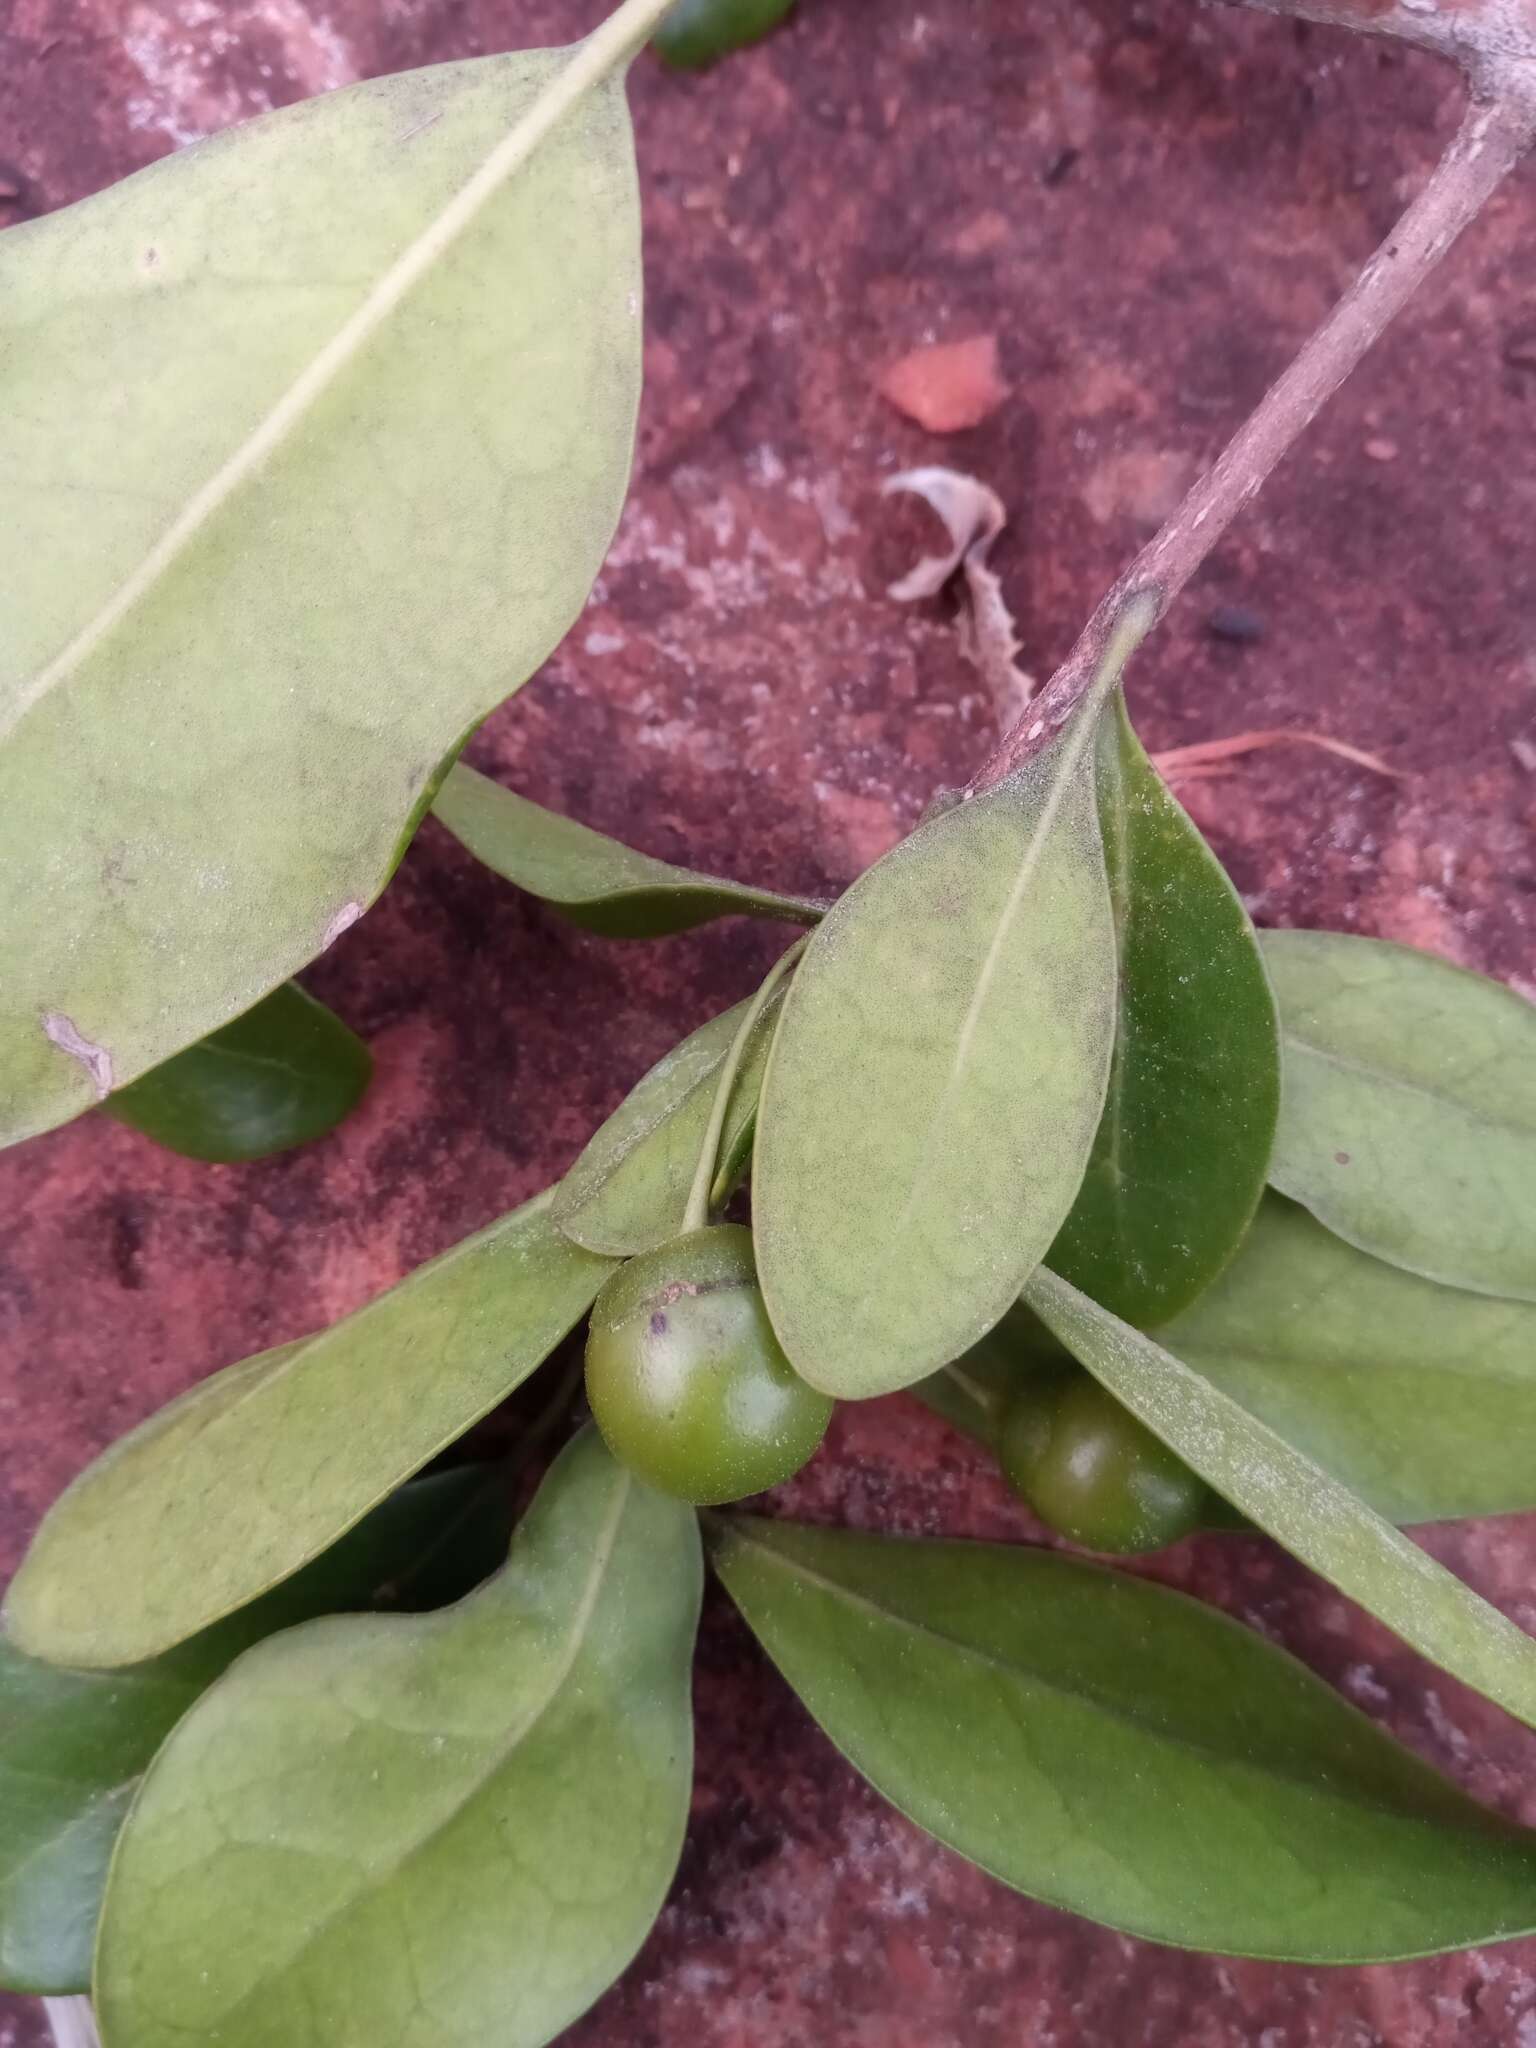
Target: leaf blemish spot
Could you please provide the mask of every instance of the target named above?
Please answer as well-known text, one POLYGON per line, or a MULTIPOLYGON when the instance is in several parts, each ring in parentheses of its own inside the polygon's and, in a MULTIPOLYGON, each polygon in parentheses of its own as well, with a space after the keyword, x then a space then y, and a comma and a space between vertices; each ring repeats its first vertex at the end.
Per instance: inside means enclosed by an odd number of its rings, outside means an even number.
POLYGON ((353 900, 345 903, 335 912, 325 927, 321 941, 322 950, 329 948, 341 935, 360 919, 363 914, 364 906, 361 902, 353 900))
POLYGON ((44 1033, 51 1043, 83 1066, 90 1078, 98 1100, 105 1099, 113 1088, 113 1065, 109 1051, 84 1037, 69 1017, 59 1012, 44 1013, 41 1021, 44 1033))
POLYGON ((1351 1162, 1351 1155, 1348 1151, 1339 1150, 1334 1153, 1335 1163, 1340 1166, 1348 1166, 1351 1162))

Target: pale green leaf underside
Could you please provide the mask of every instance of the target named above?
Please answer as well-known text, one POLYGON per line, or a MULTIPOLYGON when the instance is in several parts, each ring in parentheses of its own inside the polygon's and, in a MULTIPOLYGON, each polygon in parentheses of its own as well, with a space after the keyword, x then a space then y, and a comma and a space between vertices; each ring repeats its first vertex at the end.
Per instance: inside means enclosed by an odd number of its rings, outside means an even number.
POLYGON ((1093 786, 1090 712, 1086 706, 1047 753, 1004 784, 933 819, 858 880, 813 934, 784 1006, 764 1085, 752 1180, 759 1274, 780 1343, 808 1382, 843 1399, 870 1396, 908 1385, 963 1350, 997 1320, 1054 1236, 1076 1195, 1103 1104, 1115 1009, 1115 942, 1093 786))
POLYGON ((1442 1287, 1358 1251, 1317 1223, 1306 1211, 1273 1195, 1267 1198, 1236 1261, 1195 1306, 1157 1333, 1164 1345, 1393 1521, 1406 1523, 1536 1509, 1536 1458, 1532 1454, 1532 1419, 1536 1412, 1536 1305, 1442 1287))
MULTIPOLYGON (((722 1064, 746 1012, 745 1002, 711 1020, 670 1051, 641 1080, 594 1135, 555 1192, 552 1215, 563 1232, 592 1251, 618 1257, 634 1256, 679 1235, 722 1064)), ((775 993, 764 1008, 733 1084, 722 1139, 713 1199, 723 1201, 744 1166, 752 1145, 761 1081, 783 997, 775 993)))
POLYGON ((1140 1420, 1254 1523, 1428 1658, 1531 1725, 1536 1725, 1536 1643, 1384 1520, 1351 1491, 1213 1383, 1148 1337, 1115 1318, 1043 1267, 1030 1280, 1024 1296, 1063 1344, 1140 1420))
MULTIPOLYGON (((1271 1192, 1262 1203, 1237 1258, 1195 1305, 1156 1332, 1159 1342, 1394 1523, 1404 1524, 1536 1509, 1536 1462, 1531 1455, 1531 1416, 1536 1404, 1536 1306, 1437 1285, 1358 1251, 1320 1225, 1304 1209, 1271 1192)), ((1007 1320, 975 1348, 910 1391, 956 1427, 990 1447, 1003 1409, 1063 1356, 1055 1338, 1026 1311, 1007 1320)))
POLYGON ((88 1991, 96 1927, 112 1845, 141 1774, 186 1708, 245 1648, 278 1630, 327 1613, 375 1606, 414 1611, 460 1596, 505 1560, 509 1505, 481 1467, 467 1467, 414 1482, 382 1504, 339 1543, 272 1592, 150 1663, 111 1672, 67 1670, 28 1658, 4 1639, 0 1646, 0 1986, 49 1995, 88 1991))
POLYGON ((609 936, 653 937, 681 931, 721 916, 742 915, 800 923, 815 923, 827 906, 809 899, 785 896, 686 869, 640 852, 512 792, 461 763, 451 769, 433 804, 434 814, 474 856, 513 884, 551 903, 577 924, 609 936))
POLYGON ((687 1817, 692 1746, 689 1671, 700 1589, 699 1537, 691 1511, 648 1490, 615 1465, 591 1430, 553 1466, 500 1574, 459 1605, 420 1620, 352 1618, 314 1623, 255 1649, 197 1704, 150 1768, 113 1862, 97 1957, 96 1992, 106 2048, 185 2048, 193 2040, 233 2048, 442 2048, 451 2043, 539 2048, 582 2012, 629 1962, 659 1909, 677 1863, 687 1817))
POLYGON ((1353 1245, 1431 1279, 1482 1292, 1536 1301, 1536 1008, 1502 985, 1403 946, 1338 933, 1266 932, 1263 947, 1281 1008, 1285 1087, 1270 1180, 1353 1245))
POLYGON ((517 1386, 581 1317, 613 1267, 569 1242, 549 1221, 547 1194, 457 1246, 323 1333, 226 1368, 173 1402, 112 1447, 77 1479, 47 1514, 10 1589, 4 1614, 10 1634, 24 1651, 50 1661, 90 1668, 147 1660, 261 1593, 309 1561, 517 1386))
POLYGON ((276 113, 165 160, 93 199, 0 237, 0 526, 11 563, 0 675, 0 1142, 52 1126, 236 1015, 317 953, 380 891, 445 751, 545 658, 579 610, 614 526, 627 478, 639 374, 639 247, 632 142, 615 65, 627 49, 606 30, 575 50, 509 54, 370 82, 276 113))
POLYGON ((727 1587, 766 1649, 831 1739, 881 1792, 919 1825, 1019 1890, 1134 1934, 1199 1949, 1324 1963, 1391 1959, 1504 1938, 1536 1927, 1536 1846, 1528 1833, 1483 1811, 1381 1733, 1286 1654, 1218 1613, 1165 1589, 1049 1553, 988 1545, 908 1541, 734 1518, 717 1526, 715 1560, 727 1587))

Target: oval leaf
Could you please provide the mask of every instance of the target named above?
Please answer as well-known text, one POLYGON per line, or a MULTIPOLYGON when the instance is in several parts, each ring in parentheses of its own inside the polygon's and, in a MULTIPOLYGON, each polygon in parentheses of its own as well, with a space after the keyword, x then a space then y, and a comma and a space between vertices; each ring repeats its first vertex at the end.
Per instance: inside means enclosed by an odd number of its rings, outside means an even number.
MULTIPOLYGON (((555 1192, 553 1215, 562 1232, 592 1251, 618 1257, 634 1256, 679 1235, 720 1072, 748 1006, 743 1002, 695 1031, 652 1068, 595 1134, 555 1192)), ((731 1091, 713 1198, 722 1202, 744 1168, 751 1151, 763 1073, 783 998, 772 993, 752 1034, 731 1091)))
POLYGON ((1080 1186, 1102 1110, 1115 1017, 1116 947, 1094 791, 1094 740, 1103 706, 1155 616, 1155 595, 1140 592, 1112 619, 1097 666, 1066 722, 1005 783, 942 811, 866 873, 812 935, 786 1001, 764 1082, 752 1186, 759 1277, 780 1342, 806 1380, 837 1398, 863 1398, 912 1384, 958 1356, 997 1322, 1060 1228, 1080 1186))
POLYGON ((1536 1008, 1500 984, 1400 945, 1334 933, 1287 931, 1264 934, 1264 951, 1281 1008, 1285 1090, 1270 1180, 1344 1239, 1377 1257, 1451 1286, 1536 1301, 1536 1008))
POLYGON ((632 144, 616 68, 648 24, 632 4, 576 50, 509 54, 368 82, 282 111, 164 159, 101 195, 7 234, 0 316, 0 520, 10 558, 30 565, 8 592, 0 706, 0 1142, 50 1127, 225 1023, 319 952, 382 889, 448 746, 544 660, 582 604, 615 524, 628 473, 639 373, 639 246, 632 144))
POLYGON ((46 1516, 7 1595, 5 1621, 19 1648, 49 1661, 89 1668, 143 1662, 243 1605, 309 1561, 525 1379, 585 1312, 612 1266, 564 1240, 549 1220, 547 1193, 452 1249, 326 1331, 226 1368, 172 1402, 107 1451, 70 1486, 46 1516))
POLYGON ((1397 1959, 1504 1938, 1536 1928, 1536 1838, 1484 1811, 1381 1733, 1288 1655, 1224 1616, 1170 1590, 1045 1552, 989 1545, 900 1540, 732 1518, 713 1545, 718 1570, 756 1635, 823 1729, 874 1786, 919 1825, 1014 1888, 1139 1936, 1208 1951, 1325 1963, 1397 1959), (964 1701, 963 1739, 956 1740, 957 1701, 964 1701))
POLYGON ((1103 1385, 1237 1510, 1424 1655, 1525 1722, 1536 1726, 1536 1642, 1412 1543, 1343 1485, 1225 1393, 1153 1340, 1120 1321, 1043 1267, 1029 1282, 1025 1298, 1058 1338, 1103 1385))
POLYGON ((1093 788, 1092 745, 1097 704, 1085 703, 1048 750, 1005 783, 929 821, 858 880, 813 935, 786 1000, 765 1079, 752 1181, 758 1272, 777 1335, 795 1366, 812 1385, 843 1399, 875 1395, 908 1385, 955 1357, 997 1321, 1057 1232, 1078 1190, 1102 1109, 1115 1010, 1115 944, 1093 788))
POLYGON ((140 1776, 185 1710, 245 1648, 274 1632, 325 1613, 373 1607, 425 1609, 460 1597, 504 1561, 511 1521, 506 1490, 480 1465, 416 1481, 385 1502, 329 1551, 268 1595, 154 1661, 106 1676, 39 1664, 0 1638, 0 1799, 6 1818, 0 1841, 0 1984, 16 1990, 54 1996, 88 1989, 96 1927, 111 1849, 140 1776))
POLYGON ((814 933, 785 1004, 765 1079, 751 1187, 759 1276, 779 1342, 812 1386, 849 1401, 906 1387, 962 1352, 1003 1314, 1071 1209, 1100 1117, 1114 1025, 1114 934, 1094 800, 1094 705, 1083 705, 1048 751, 983 796, 939 814, 861 876, 814 933))
POLYGON ((1240 1255, 1208 1295, 1158 1335, 1180 1358, 1396 1523, 1536 1509, 1531 1419, 1536 1410, 1536 1306, 1444 1288, 1359 1252, 1318 1224, 1306 1211, 1273 1195, 1263 1205, 1240 1255))
POLYGON ((1281 1090, 1276 1006, 1248 914, 1224 870, 1143 752, 1118 691, 1099 729, 1098 798, 1119 947, 1119 1013, 1105 1106, 1082 1188, 1046 1260, 1053 1269, 1126 1321, 1142 1325, 1164 1322, 1195 1299, 1235 1254, 1259 1202, 1268 1172, 1281 1090))
POLYGON ((423 1620, 356 1618, 318 1622, 253 1650, 185 1718, 148 1772, 113 1861, 97 1959, 97 2002, 106 2043, 149 2048, 216 2040, 224 2048, 434 2048, 469 2041, 538 2048, 583 2011, 630 1961, 659 1909, 677 1864, 687 1818, 692 1740, 688 1675, 701 1586, 695 1517, 629 1477, 589 1430, 553 1466, 500 1574, 458 1606, 423 1620))
POLYGON ((724 916, 741 915, 806 924, 818 921, 826 905, 710 877, 648 856, 513 793, 461 763, 451 770, 433 804, 435 815, 475 857, 516 886, 543 899, 576 924, 606 936, 648 938, 679 932, 724 916))
POLYGON ((298 1146, 329 1132, 356 1106, 372 1074, 369 1049, 339 1018, 294 983, 286 983, 241 1016, 109 1097, 104 1112, 181 1155, 217 1163, 253 1160, 298 1146))

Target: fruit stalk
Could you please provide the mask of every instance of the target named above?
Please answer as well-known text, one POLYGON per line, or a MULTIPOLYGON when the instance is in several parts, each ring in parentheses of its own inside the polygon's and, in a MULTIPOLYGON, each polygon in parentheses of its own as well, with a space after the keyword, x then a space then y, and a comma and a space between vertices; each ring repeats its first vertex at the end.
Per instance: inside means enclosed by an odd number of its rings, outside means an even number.
POLYGON ((752 1033, 775 988, 800 957, 809 936, 797 940, 775 963, 749 1004, 722 1065, 682 1223, 683 1235, 704 1227, 708 1220, 709 1202, 730 1095, 752 1033))

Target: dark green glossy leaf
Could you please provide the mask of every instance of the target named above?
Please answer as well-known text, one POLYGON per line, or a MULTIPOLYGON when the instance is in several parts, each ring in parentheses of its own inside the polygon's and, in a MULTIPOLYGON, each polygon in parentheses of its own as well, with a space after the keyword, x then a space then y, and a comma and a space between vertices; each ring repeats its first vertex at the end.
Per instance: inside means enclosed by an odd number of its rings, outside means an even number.
POLYGON ((12 1637, 24 1651, 54 1662, 91 1668, 143 1662, 243 1605, 306 1564, 525 1379, 588 1308, 612 1266, 564 1239, 549 1220, 547 1193, 434 1260, 327 1331, 226 1368, 173 1402, 107 1451, 74 1482, 46 1516, 9 1591, 5 1613, 12 1637))
POLYGON ((1287 931, 1264 934, 1264 950, 1280 1005, 1284 1047, 1284 1091, 1271 1180, 1337 1234, 1377 1257, 1451 1286, 1536 1301, 1536 1008, 1500 984, 1396 944, 1333 933, 1287 931))
POLYGON ((1029 1281, 1025 1298, 1065 1346, 1107 1389, 1235 1508, 1432 1661, 1531 1725, 1536 1725, 1536 1642, 1427 1555, 1336 1479, 1210 1381, 1147 1336, 1120 1321, 1043 1267, 1029 1281))
MULTIPOLYGON (((553 1215, 562 1232, 590 1250, 614 1257, 638 1255, 679 1234, 721 1069, 747 1008, 745 1002, 715 1018, 685 1039, 650 1070, 594 1135, 555 1192, 553 1215)), ((746 1167, 751 1151, 763 1074, 783 996, 771 995, 754 1030, 732 1087, 714 1189, 715 1202, 723 1201, 746 1167)))
POLYGON ((765 1076, 753 1171, 754 1220, 761 1284, 778 1337, 795 1368, 816 1388, 843 1399, 904 1388, 960 1354, 997 1322, 1059 1230, 1079 1189, 1102 1112, 1115 1017, 1116 947, 1094 791, 1094 739, 1101 706, 1148 622, 1139 607, 1123 619, 1085 697, 1046 749, 1002 784, 933 818, 864 874, 812 935, 787 997, 765 1076))
POLYGON ((1084 1183, 1047 1259, 1052 1268, 1128 1322, 1145 1325, 1164 1322, 1196 1298, 1236 1252, 1264 1189, 1278 1114, 1280 1069, 1275 1005, 1251 922, 1227 875, 1145 755, 1117 691, 1099 734, 1098 798, 1120 954, 1119 1013, 1105 1105, 1084 1183))
POLYGON ((27 575, 8 579, 0 722, 0 1143, 58 1124, 221 1026, 313 958, 378 895, 445 748, 538 668, 580 610, 613 530, 627 483, 640 372, 638 204, 621 73, 660 11, 641 0, 571 49, 507 53, 359 83, 211 137, 84 201, 7 232, 0 312, 0 532, 27 575))
POLYGON ((257 1159, 306 1143, 335 1127, 357 1104, 371 1076, 372 1062, 366 1046, 338 1017, 296 985, 288 982, 241 1016, 106 1099, 103 1111, 177 1153, 214 1163, 257 1159))
POLYGON ((1352 1249, 1300 1208, 1273 1195, 1266 1200, 1237 1259, 1208 1294, 1158 1336, 1183 1360, 1394 1521, 1406 1523, 1536 1508, 1536 1458, 1532 1454, 1532 1419, 1536 1414, 1536 1306, 1442 1287, 1352 1249))
POLYGON ((653 35, 653 46, 668 65, 688 69, 704 68, 734 50, 750 44, 769 34, 790 12, 795 0, 678 0, 653 35))
POLYGON ((322 1614, 364 1608, 423 1610, 462 1596, 505 1560, 511 1500, 486 1467, 472 1466, 414 1482, 379 1506, 330 1550, 263 1598, 148 1664, 108 1674, 70 1671, 36 1662, 0 1638, 0 1985, 54 1996, 88 1989, 97 1920, 110 1852, 138 1779, 181 1714, 244 1649, 272 1633, 322 1614))
POLYGON ((732 1518, 716 1525, 715 1560, 726 1585, 765 1648, 827 1734, 883 1795, 926 1830, 1019 1890, 1139 1936, 1203 1950, 1325 1963, 1396 1959, 1504 1938, 1536 1928, 1536 1837, 1480 1809, 1378 1730, 1289 1656, 1223 1615, 1163 1588, 1046 1552, 989 1545, 900 1540, 732 1518))
POLYGON ((97 1957, 96 1994, 107 2048, 275 2048, 443 2048, 452 2042, 540 2048, 585 2009, 629 1962, 659 1909, 677 1863, 687 1817, 692 1750, 689 1675, 701 1576, 694 1514, 650 1490, 614 1464, 590 1430, 557 1460, 516 1537, 506 1568, 461 1604, 424 1619, 358 1617, 317 1622, 257 1647, 196 1704, 151 1765, 113 1861, 97 1957))
POLYGON ((475 857, 517 886, 545 900, 576 924, 607 936, 645 938, 679 932, 724 916, 736 915, 812 924, 824 913, 825 905, 715 878, 650 857, 513 793, 461 763, 450 771, 433 804, 435 814, 475 857))

